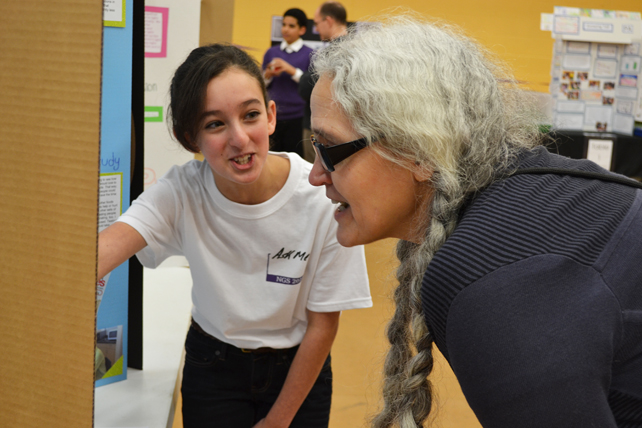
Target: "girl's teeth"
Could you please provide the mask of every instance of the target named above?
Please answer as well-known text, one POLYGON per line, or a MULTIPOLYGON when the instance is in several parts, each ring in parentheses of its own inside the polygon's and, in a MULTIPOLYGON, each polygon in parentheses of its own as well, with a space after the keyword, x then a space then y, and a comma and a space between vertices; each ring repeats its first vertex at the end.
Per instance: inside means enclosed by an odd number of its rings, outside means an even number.
POLYGON ((244 156, 243 156, 235 158, 234 159, 235 162, 242 165, 248 163, 251 157, 251 155, 246 155, 244 156))

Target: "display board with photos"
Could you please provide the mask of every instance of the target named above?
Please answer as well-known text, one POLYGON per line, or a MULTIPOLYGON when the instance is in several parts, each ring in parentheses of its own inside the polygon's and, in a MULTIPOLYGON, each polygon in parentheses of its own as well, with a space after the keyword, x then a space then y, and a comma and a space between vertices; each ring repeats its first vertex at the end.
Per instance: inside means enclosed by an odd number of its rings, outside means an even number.
POLYGON ((572 8, 556 8, 550 28, 555 39, 552 58, 550 91, 554 100, 553 125, 554 129, 585 131, 611 132, 632 135, 637 122, 642 121, 642 75, 640 71, 642 63, 642 20, 639 12, 620 12, 572 8))

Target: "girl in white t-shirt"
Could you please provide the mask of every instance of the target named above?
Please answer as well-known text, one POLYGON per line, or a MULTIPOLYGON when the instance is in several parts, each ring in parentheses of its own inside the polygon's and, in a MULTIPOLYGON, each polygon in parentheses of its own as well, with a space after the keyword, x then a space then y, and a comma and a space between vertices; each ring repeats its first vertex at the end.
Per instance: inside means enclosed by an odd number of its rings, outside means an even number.
POLYGON ((312 187, 306 180, 312 166, 295 154, 269 153, 269 137, 276 127, 276 106, 268 98, 261 72, 254 60, 236 46, 212 45, 195 49, 176 72, 171 85, 170 119, 175 137, 187 150, 204 155, 205 162, 194 160, 171 169, 161 180, 142 194, 119 220, 99 234, 99 279, 136 253, 146 267, 155 267, 170 255, 186 255, 193 276, 193 321, 186 342, 186 362, 183 377, 183 418, 185 427, 328 427, 332 386, 329 352, 337 331, 341 310, 371 306, 363 248, 342 248, 336 240, 336 223, 331 216, 334 210, 321 189, 312 187))

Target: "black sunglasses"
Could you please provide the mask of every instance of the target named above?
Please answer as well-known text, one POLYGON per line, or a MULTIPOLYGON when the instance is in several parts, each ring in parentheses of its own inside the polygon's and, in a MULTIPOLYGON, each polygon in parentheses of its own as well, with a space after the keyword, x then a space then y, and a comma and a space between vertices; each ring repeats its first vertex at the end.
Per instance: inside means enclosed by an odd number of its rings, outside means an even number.
POLYGON ((317 155, 320 159, 323 167, 327 172, 332 172, 335 170, 334 166, 367 146, 368 140, 367 138, 363 138, 334 146, 327 147, 317 141, 315 136, 311 135, 310 139, 317 155))

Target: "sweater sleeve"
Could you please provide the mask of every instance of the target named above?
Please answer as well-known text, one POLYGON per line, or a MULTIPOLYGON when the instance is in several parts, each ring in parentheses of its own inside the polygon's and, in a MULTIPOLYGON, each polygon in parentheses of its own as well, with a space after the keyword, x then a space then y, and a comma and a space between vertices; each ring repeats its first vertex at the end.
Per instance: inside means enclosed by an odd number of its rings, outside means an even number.
POLYGON ((621 313, 617 300, 603 282, 601 275, 591 267, 557 255, 533 257, 502 267, 465 288, 455 299, 448 313, 446 339, 450 362, 469 404, 484 428, 525 428, 556 427, 575 428, 616 426, 608 401, 612 361, 622 329, 621 313))

